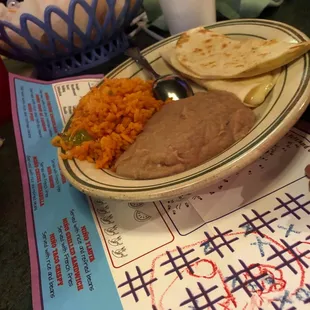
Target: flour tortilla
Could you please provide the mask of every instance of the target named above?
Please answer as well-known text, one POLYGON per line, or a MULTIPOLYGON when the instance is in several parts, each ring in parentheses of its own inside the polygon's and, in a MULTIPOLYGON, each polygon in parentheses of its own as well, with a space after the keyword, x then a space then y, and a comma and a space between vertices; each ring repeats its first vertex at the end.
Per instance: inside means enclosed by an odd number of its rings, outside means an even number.
POLYGON ((248 39, 239 41, 233 40, 222 34, 218 33, 199 27, 182 34, 177 43, 176 48, 176 59, 193 74, 203 79, 226 79, 252 77, 273 71, 297 59, 310 50, 310 41, 299 43, 291 43, 274 40, 248 39))
POLYGON ((204 88, 211 90, 225 90, 235 94, 246 106, 252 107, 256 107, 265 101, 266 97, 275 85, 278 78, 280 74, 281 69, 274 70, 273 72, 268 73, 255 77, 244 79, 222 80, 210 80, 200 79, 198 75, 192 73, 187 69, 183 66, 180 63, 176 58, 175 47, 170 47, 161 52, 161 55, 165 61, 181 74, 204 88))

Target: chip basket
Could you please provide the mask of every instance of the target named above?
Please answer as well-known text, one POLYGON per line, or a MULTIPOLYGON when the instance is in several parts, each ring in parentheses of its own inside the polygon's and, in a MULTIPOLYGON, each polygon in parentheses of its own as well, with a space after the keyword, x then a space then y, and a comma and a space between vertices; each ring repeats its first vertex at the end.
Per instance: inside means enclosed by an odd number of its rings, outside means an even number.
POLYGON ((116 0, 90 0, 87 2, 84 0, 71 0, 68 9, 67 13, 58 7, 53 5, 46 7, 44 13, 42 20, 30 14, 25 13, 20 16, 20 28, 6 21, 0 21, 0 40, 1 42, 0 53, 6 57, 26 62, 31 63, 36 67, 37 74, 40 79, 49 80, 61 78, 78 74, 104 63, 123 52, 127 48, 129 44, 127 36, 124 31, 141 8, 143 0, 125 0, 124 4, 120 11, 116 14, 116 0), (67 37, 60 36, 58 32, 53 28, 52 17, 60 18, 67 28, 67 37), (83 15, 89 18, 84 32, 75 21, 75 16, 77 9, 83 10, 83 15), (96 16, 97 7, 100 1, 106 1, 106 11, 104 19, 101 23, 96 16), (30 28, 37 27, 42 33, 45 40, 40 40, 32 35, 30 28), (18 44, 16 38, 22 39, 24 44, 18 44), (75 44, 78 38, 79 44, 75 44))

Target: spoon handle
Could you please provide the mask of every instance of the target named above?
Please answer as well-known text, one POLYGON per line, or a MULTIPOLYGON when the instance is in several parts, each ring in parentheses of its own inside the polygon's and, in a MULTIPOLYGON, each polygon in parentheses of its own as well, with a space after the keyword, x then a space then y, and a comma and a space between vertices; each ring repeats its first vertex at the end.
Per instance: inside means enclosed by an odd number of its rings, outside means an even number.
POLYGON ((130 57, 140 66, 148 72, 154 79, 158 79, 160 76, 152 67, 149 63, 142 55, 140 51, 137 47, 131 47, 126 50, 125 54, 130 57))

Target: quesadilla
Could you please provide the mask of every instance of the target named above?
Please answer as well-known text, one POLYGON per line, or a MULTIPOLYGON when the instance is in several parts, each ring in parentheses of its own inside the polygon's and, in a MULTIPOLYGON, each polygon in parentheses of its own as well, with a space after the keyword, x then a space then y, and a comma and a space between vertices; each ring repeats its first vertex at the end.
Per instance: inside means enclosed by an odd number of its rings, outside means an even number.
POLYGON ((252 107, 256 107, 262 103, 266 98, 269 93, 273 88, 276 83, 282 69, 278 69, 268 73, 258 76, 250 78, 244 79, 218 80, 211 80, 201 79, 198 75, 191 72, 186 68, 177 60, 176 56, 175 47, 171 47, 165 50, 160 54, 166 62, 179 73, 185 77, 190 79, 197 84, 207 89, 212 90, 225 90, 235 94, 246 106, 252 107))
POLYGON ((282 41, 274 40, 248 39, 244 40, 234 40, 222 34, 218 33, 200 27, 191 30, 181 35, 176 45, 176 58, 188 71, 191 77, 205 79, 226 79, 245 78, 257 76, 277 69, 297 59, 310 50, 310 41, 299 43, 291 43, 282 41))

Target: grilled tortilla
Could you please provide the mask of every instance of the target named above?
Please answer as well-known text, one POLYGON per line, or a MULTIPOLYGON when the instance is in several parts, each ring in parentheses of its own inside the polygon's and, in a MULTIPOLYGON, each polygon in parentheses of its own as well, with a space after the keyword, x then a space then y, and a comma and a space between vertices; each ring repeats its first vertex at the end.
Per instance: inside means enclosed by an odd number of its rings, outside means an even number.
POLYGON ((182 75, 187 78, 191 79, 193 81, 197 84, 209 90, 223 90, 228 91, 235 94, 245 105, 253 108, 258 106, 265 100, 267 95, 273 88, 276 83, 278 78, 280 74, 281 69, 277 69, 272 72, 268 73, 258 76, 250 78, 239 79, 223 80, 211 80, 201 79, 197 74, 193 74, 178 61, 175 54, 175 47, 170 47, 169 49, 165 49, 161 54, 164 60, 182 75))
POLYGON ((274 40, 249 39, 240 41, 231 39, 223 34, 217 33, 200 27, 191 30, 181 35, 176 45, 176 58, 184 67, 188 69, 191 76, 195 78, 206 79, 222 79, 245 78, 257 76, 277 69, 297 59, 310 50, 310 41, 299 43, 291 43, 274 40))

